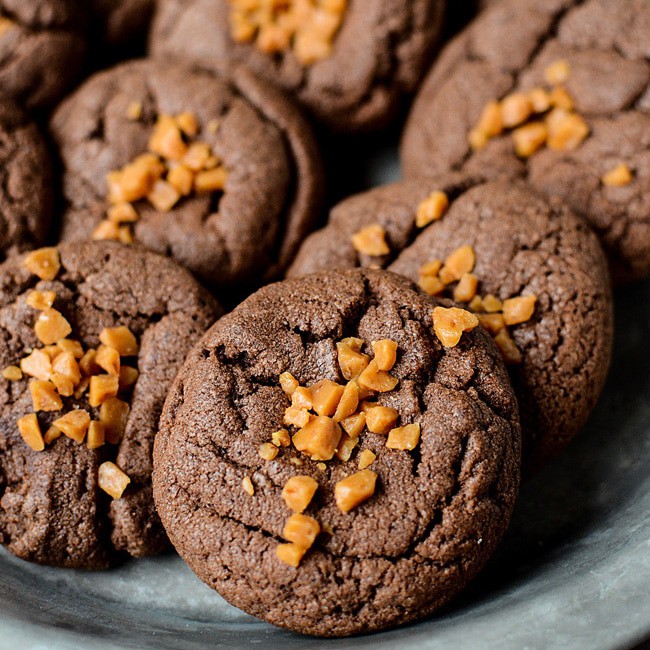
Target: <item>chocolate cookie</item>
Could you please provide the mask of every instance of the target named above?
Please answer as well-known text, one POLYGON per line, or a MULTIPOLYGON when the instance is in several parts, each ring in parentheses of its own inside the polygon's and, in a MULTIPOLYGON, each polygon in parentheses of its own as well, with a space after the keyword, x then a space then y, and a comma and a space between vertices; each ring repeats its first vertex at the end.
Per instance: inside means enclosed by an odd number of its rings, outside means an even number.
POLYGON ((337 131, 355 131, 381 127, 393 115, 401 96, 414 90, 428 61, 441 27, 445 1, 440 0, 336 0, 332 2, 293 0, 270 9, 268 3, 236 0, 161 0, 158 4, 150 41, 152 53, 157 57, 174 60, 185 56, 200 61, 215 59, 245 63, 269 83, 277 84, 292 94, 320 121, 337 131))
POLYGON ((464 168, 469 162, 486 168, 507 158, 519 163, 519 173, 535 188, 548 195, 561 197, 598 232, 617 275, 622 279, 646 276, 650 271, 650 79, 648 6, 644 0, 555 0, 541 4, 535 0, 503 0, 481 14, 467 30, 448 46, 429 74, 411 113, 402 144, 402 158, 406 176, 429 175, 464 168))
POLYGON ((200 578, 235 605, 274 624, 311 635, 341 636, 391 627, 423 617, 450 600, 483 566, 506 529, 519 484, 520 435, 516 402, 499 354, 472 314, 426 296, 405 279, 383 271, 353 270, 325 273, 264 287, 213 326, 191 353, 168 395, 154 449, 154 495, 160 516, 174 546, 200 578))
POLYGON ((153 13, 155 0, 92 0, 90 4, 96 21, 102 44, 111 48, 122 48, 132 46, 134 42, 144 38, 153 13))
POLYGON ((37 127, 12 103, 0 102, 0 259, 4 259, 8 254, 41 244, 47 236, 50 222, 53 197, 50 161, 43 139, 37 127))
POLYGON ((64 94, 81 70, 85 48, 84 29, 85 7, 74 0, 0 0, 0 85, 3 97, 13 99, 31 110, 50 106, 64 94))
POLYGON ((0 385, 0 540, 12 553, 24 559, 51 565, 100 569, 128 556, 138 557, 160 553, 169 544, 153 505, 151 482, 152 448, 162 406, 170 385, 189 348, 218 315, 218 306, 187 272, 172 261, 149 252, 134 250, 112 242, 66 244, 12 258, 0 267, 0 385))
POLYGON ((351 198, 334 208, 327 227, 307 238, 288 274, 294 276, 329 268, 380 265, 418 281, 429 293, 451 297, 472 307, 503 350, 520 404, 526 469, 530 474, 558 452, 581 429, 601 392, 608 369, 612 336, 612 306, 606 262, 599 244, 586 225, 558 202, 542 199, 521 182, 495 182, 483 184, 466 176, 454 175, 436 183, 420 180, 385 186, 351 198))
POLYGON ((138 244, 173 257, 209 283, 222 287, 273 276, 288 264, 316 215, 323 179, 310 130, 290 102, 274 90, 266 88, 249 72, 239 66, 218 72, 206 70, 200 66, 185 67, 149 61, 135 61, 95 75, 61 105, 50 124, 64 164, 64 190, 67 204, 61 234, 61 240, 112 239, 138 244))

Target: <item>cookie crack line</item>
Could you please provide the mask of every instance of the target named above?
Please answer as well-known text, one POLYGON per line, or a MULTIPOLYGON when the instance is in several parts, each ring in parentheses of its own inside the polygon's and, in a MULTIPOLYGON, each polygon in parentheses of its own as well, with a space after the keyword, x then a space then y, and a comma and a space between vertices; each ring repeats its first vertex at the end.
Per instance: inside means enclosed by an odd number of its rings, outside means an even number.
MULTIPOLYGON (((362 554, 354 553, 348 554, 334 552, 325 545, 319 545, 316 551, 336 560, 356 559, 361 557, 365 559, 386 561, 394 565, 402 561, 410 561, 415 560, 419 563, 444 569, 453 566, 454 562, 440 562, 419 553, 416 548, 426 541, 443 521, 444 508, 435 511, 433 519, 427 526, 426 531, 410 544, 405 553, 396 555, 371 553, 362 554)), ((212 504, 205 503, 198 499, 182 485, 174 480, 173 485, 174 490, 184 493, 191 509, 195 512, 199 511, 208 512, 222 520, 230 522, 253 534, 260 534, 265 538, 280 543, 285 543, 284 538, 268 530, 262 526, 246 523, 236 517, 222 513, 212 504)), ((473 538, 468 536, 467 541, 473 538)))

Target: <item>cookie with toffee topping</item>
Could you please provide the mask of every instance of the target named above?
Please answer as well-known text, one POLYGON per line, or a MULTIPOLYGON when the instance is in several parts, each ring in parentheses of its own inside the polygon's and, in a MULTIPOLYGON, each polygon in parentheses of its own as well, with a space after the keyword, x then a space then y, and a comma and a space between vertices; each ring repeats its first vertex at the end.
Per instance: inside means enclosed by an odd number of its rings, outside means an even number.
POLYGON ((555 0, 541 3, 536 0, 505 0, 493 3, 466 30, 445 48, 427 77, 412 110, 402 141, 402 161, 406 177, 427 176, 434 177, 452 170, 479 170, 509 165, 514 175, 526 178, 534 188, 549 196, 560 196, 597 231, 618 280, 650 276, 650 65, 647 58, 650 33, 647 2, 635 0, 555 0))
POLYGON ((450 600, 472 579, 489 558, 507 526, 519 483, 520 433, 516 401, 499 352, 474 315, 426 295, 406 279, 385 271, 356 270, 323 273, 270 285, 258 291, 213 326, 190 353, 167 398, 154 451, 154 493, 158 511, 174 546, 198 576, 233 604, 276 625, 313 635, 340 636, 397 626, 425 616, 450 600), (443 313, 444 332, 435 326, 440 309, 443 313))
POLYGON ((151 483, 152 448, 161 409, 169 387, 189 348, 220 313, 216 303, 188 272, 169 259, 144 250, 134 250, 113 242, 88 242, 36 250, 26 255, 13 257, 0 267, 0 352, 2 413, 0 417, 0 466, 3 479, 0 488, 0 541, 13 553, 23 559, 56 566, 102 569, 124 558, 157 554, 169 546, 153 503, 151 483))
POLYGON ((185 66, 149 61, 134 61, 94 75, 62 104, 53 117, 50 126, 64 165, 63 181, 66 205, 60 239, 65 240, 112 239, 143 246, 174 258, 210 284, 225 287, 271 278, 289 263, 296 249, 317 215, 322 178, 311 132, 293 105, 276 91, 261 84, 248 70, 235 66, 211 72, 198 65, 185 66))
POLYGON ((158 3, 150 40, 152 55, 167 59, 188 58, 201 61, 216 59, 246 64, 269 83, 278 85, 290 93, 319 121, 338 131, 356 131, 382 127, 394 113, 403 95, 414 91, 436 43, 442 24, 445 0, 291 0, 279 3, 250 0, 163 0, 158 3))
POLYGON ((612 335, 612 304, 606 260, 596 238, 582 221, 560 202, 543 198, 521 182, 492 181, 460 174, 432 181, 409 181, 381 187, 345 200, 332 210, 328 226, 307 238, 288 274, 293 277, 325 269, 380 266, 409 277, 431 295, 452 298, 473 310, 502 350, 520 403, 526 471, 534 471, 564 447, 584 424, 603 387, 609 364, 612 335))

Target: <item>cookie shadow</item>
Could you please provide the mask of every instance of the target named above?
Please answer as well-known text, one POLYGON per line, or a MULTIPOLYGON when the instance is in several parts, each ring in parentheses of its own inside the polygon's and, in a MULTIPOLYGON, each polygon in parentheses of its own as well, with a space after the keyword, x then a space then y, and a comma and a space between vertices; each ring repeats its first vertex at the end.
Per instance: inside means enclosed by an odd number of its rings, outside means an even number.
POLYGON ((545 566, 578 546, 588 533, 600 526, 639 491, 645 489, 646 470, 647 424, 643 415, 650 393, 650 311, 650 282, 645 281, 617 290, 615 313, 617 327, 610 371, 601 399, 584 429, 562 454, 523 486, 509 529, 497 553, 476 581, 449 609, 476 605, 498 591, 502 592, 531 580, 544 571, 545 566))

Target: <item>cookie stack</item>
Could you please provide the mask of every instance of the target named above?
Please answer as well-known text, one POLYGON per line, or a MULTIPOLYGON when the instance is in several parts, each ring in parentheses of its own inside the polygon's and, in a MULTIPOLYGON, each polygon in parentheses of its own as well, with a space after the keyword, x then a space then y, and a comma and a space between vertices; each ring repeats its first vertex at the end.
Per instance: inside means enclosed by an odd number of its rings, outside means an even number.
POLYGON ((487 563, 508 527, 521 481, 539 471, 580 432, 600 396, 609 366, 613 331, 612 284, 650 276, 650 77, 648 9, 635 0, 492 0, 444 47, 439 45, 450 30, 443 0, 176 0, 78 3, 74 0, 0 0, 0 149, 4 179, 0 187, 0 399, 0 541, 19 558, 55 566, 103 569, 174 548, 200 578, 236 607, 281 627, 312 635, 341 636, 389 628, 425 617, 453 599, 487 563), (402 180, 332 202, 332 165, 321 162, 320 146, 366 148, 418 91, 401 136, 402 180))

